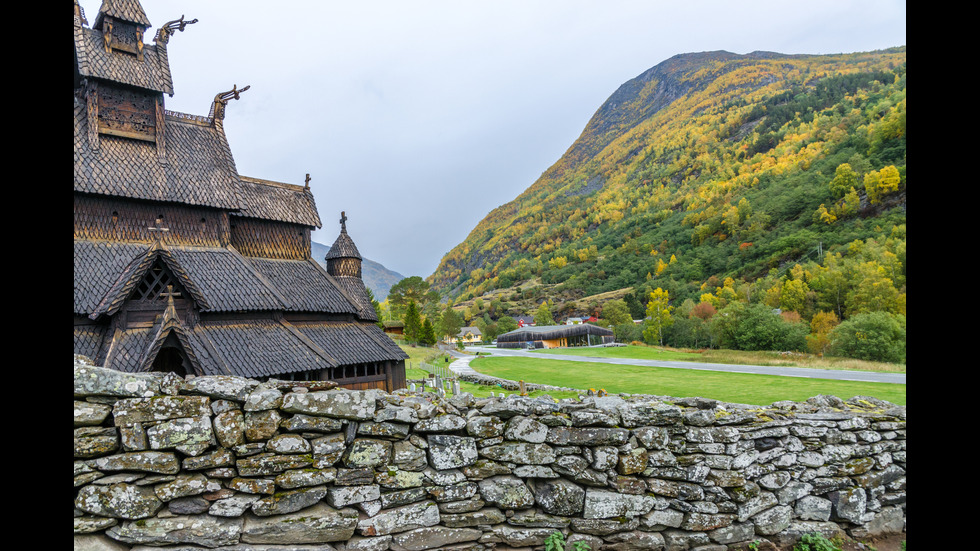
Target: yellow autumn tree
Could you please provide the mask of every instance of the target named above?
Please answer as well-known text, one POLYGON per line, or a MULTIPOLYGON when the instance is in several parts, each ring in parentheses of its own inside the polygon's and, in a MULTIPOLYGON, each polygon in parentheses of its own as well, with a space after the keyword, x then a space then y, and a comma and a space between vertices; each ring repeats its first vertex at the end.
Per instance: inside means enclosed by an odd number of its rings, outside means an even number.
POLYGON ((872 204, 877 204, 884 195, 897 191, 901 182, 901 176, 895 166, 887 166, 878 171, 872 171, 865 175, 864 182, 865 190, 872 204))
POLYGON ((819 355, 823 355, 829 346, 830 342, 829 335, 833 328, 839 324, 839 320, 834 312, 828 312, 820 311, 815 314, 812 319, 810 324, 811 328, 811 333, 806 336, 807 346, 811 353, 819 355))
POLYGON ((659 287, 650 293, 649 301, 647 305, 645 328, 643 332, 644 340, 649 343, 658 342, 663 347, 663 339, 664 331, 673 324, 673 319, 671 315, 674 307, 669 305, 669 295, 667 291, 659 287))

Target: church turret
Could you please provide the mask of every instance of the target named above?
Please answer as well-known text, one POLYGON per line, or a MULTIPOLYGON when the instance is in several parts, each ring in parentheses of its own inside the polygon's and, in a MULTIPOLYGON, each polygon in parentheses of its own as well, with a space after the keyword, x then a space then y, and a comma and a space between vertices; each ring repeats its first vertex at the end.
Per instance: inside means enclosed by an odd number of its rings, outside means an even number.
POLYGON ((102 32, 105 51, 117 50, 135 55, 139 61, 143 61, 143 35, 150 23, 141 6, 137 0, 105 0, 102 5, 92 28, 102 32))
POLYGON ((163 94, 174 95, 166 45, 170 35, 196 21, 186 21, 182 18, 165 24, 153 44, 144 44, 144 34, 151 25, 138 0, 104 0, 91 29, 84 26, 85 19, 76 0, 75 7, 74 46, 75 77, 74 82, 76 100, 84 103, 88 120, 87 129, 90 150, 97 151, 102 147, 102 136, 112 136, 156 143, 160 163, 166 163, 165 114, 163 94))
POLYGON ((344 276, 361 278, 362 274, 361 270, 362 258, 353 241, 347 233, 346 224, 347 218, 344 211, 340 219, 341 227, 341 232, 337 239, 325 257, 328 273, 333 276, 344 276))

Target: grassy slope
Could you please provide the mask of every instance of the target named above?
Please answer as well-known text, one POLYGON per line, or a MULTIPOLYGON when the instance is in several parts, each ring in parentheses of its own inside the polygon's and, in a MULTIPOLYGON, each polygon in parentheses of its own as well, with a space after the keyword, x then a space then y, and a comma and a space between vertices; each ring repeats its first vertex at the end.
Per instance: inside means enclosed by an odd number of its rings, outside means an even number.
POLYGON ((779 400, 802 401, 817 394, 830 394, 845 399, 858 395, 872 396, 901 405, 906 404, 906 386, 902 385, 769 376, 606 364, 583 363, 568 361, 503 357, 492 357, 475 359, 470 366, 482 373, 508 379, 585 389, 602 388, 611 393, 651 394, 684 397, 699 396, 733 402, 766 405, 779 400))

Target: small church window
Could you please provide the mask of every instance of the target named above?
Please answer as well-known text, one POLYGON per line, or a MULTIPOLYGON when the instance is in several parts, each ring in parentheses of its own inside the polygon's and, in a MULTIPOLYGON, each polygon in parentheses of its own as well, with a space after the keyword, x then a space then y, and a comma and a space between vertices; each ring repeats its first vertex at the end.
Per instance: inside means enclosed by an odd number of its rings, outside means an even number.
POLYGON ((170 286, 175 283, 167 272, 160 264, 157 264, 148 271, 134 292, 136 299, 152 301, 165 299, 160 295, 170 286))

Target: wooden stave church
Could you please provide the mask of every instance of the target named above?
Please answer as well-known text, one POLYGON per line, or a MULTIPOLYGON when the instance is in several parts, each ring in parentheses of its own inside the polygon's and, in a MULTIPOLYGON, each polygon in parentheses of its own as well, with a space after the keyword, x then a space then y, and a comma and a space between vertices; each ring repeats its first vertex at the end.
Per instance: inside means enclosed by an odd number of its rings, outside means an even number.
POLYGON ((90 28, 76 0, 74 24, 74 351, 108 367, 127 372, 162 371, 188 375, 236 375, 261 379, 330 380, 348 388, 393 390, 405 387, 405 354, 377 325, 377 316, 361 278, 361 256, 346 230, 346 217, 342 213, 340 234, 326 258, 326 270, 311 258, 311 231, 322 226, 307 178, 305 187, 238 175, 223 127, 225 107, 248 87, 216 95, 208 117, 165 111, 163 94, 174 95, 167 52, 170 37, 195 21, 173 20, 159 29, 152 44, 143 43, 143 33, 151 26, 137 0, 105 0, 90 28))

